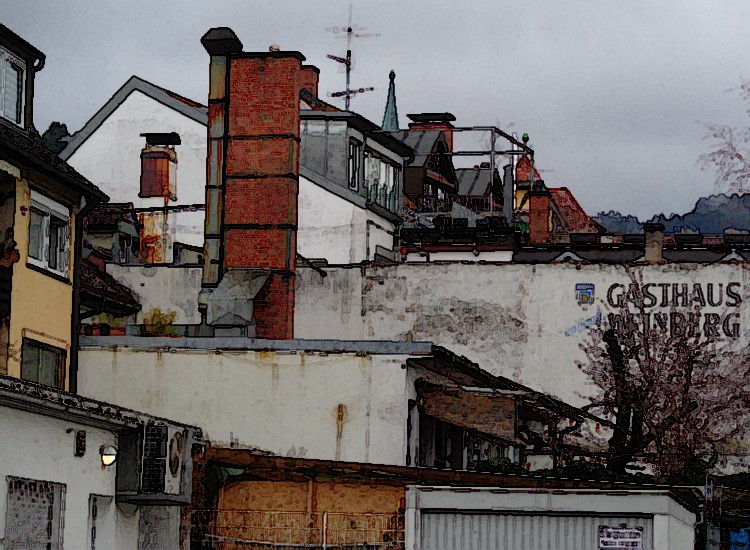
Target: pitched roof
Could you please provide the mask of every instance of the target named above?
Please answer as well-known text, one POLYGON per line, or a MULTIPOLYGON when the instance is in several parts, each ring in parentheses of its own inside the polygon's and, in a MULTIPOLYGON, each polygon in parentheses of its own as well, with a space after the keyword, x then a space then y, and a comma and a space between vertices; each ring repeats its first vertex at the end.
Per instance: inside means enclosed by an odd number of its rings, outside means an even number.
POLYGON ((171 108, 204 125, 208 122, 208 108, 201 104, 169 90, 164 89, 136 76, 132 76, 102 107, 82 128, 71 137, 67 145, 59 155, 66 161, 134 91, 138 91, 166 106, 171 108))
MULTIPOLYGON (((516 182, 526 182, 530 181, 531 161, 528 155, 523 154, 518 161, 515 168, 515 178, 516 182)), ((535 166, 534 169, 534 181, 536 182, 543 181, 535 166)))
POLYGON ((548 189, 551 195, 551 206, 553 210, 557 215, 566 233, 601 233, 605 232, 602 227, 592 220, 586 213, 575 198, 570 190, 566 187, 548 189))
POLYGON ((116 230, 120 222, 123 222, 138 226, 138 221, 135 212, 133 203, 104 203, 95 207, 86 217, 84 221, 84 228, 90 232, 95 232, 98 230, 116 230))
POLYGON ((75 189, 90 199, 94 198, 98 201, 108 201, 108 196, 58 156, 47 149, 38 133, 20 128, 0 118, 0 150, 31 164, 41 171, 45 172, 57 180, 75 189))
MULTIPOLYGON (((458 182, 458 196, 480 197, 484 197, 490 194, 492 180, 489 168, 458 168, 455 170, 458 182)), ((499 174, 495 170, 496 178, 499 178, 499 174)))
POLYGON ((103 304, 103 312, 114 312, 118 314, 132 314, 140 311, 141 306, 130 289, 120 283, 110 275, 100 270, 90 261, 82 259, 80 263, 81 289, 82 301, 95 301, 103 304))
POLYGON ((319 97, 308 90, 304 88, 300 90, 300 99, 308 106, 310 110, 329 112, 337 112, 341 110, 326 102, 322 101, 319 97))
POLYGON ((447 150, 448 145, 445 136, 441 130, 429 129, 431 130, 406 130, 386 133, 402 143, 412 149, 414 153, 414 159, 410 165, 423 166, 427 160, 436 150, 439 142, 443 143, 447 150))

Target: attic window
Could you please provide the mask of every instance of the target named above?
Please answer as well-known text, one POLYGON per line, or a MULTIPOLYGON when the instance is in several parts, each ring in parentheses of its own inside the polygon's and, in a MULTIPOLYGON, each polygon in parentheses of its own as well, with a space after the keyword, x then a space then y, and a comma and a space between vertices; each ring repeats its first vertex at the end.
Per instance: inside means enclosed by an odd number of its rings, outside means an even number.
POLYGON ((0 99, 2 103, 2 116, 16 124, 22 125, 23 115, 23 110, 24 66, 21 61, 4 50, 0 49, 0 63, 2 63, 2 67, 0 71, 0 89, 2 92, 0 99))

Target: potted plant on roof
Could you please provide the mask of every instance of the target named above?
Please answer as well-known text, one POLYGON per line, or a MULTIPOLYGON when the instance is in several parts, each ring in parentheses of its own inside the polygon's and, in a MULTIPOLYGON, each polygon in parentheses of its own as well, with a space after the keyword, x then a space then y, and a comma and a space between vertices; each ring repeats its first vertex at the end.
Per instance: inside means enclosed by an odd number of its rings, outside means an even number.
POLYGON ((154 308, 148 315, 144 316, 142 328, 142 334, 152 336, 175 336, 175 330, 173 324, 176 317, 176 312, 163 313, 160 308, 154 308))

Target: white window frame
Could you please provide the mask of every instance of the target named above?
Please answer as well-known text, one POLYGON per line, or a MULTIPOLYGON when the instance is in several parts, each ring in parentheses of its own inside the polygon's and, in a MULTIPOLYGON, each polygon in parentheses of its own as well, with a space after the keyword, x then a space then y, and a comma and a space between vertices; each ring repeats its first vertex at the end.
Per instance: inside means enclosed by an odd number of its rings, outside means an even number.
POLYGON ((4 48, 0 47, 0 117, 24 128, 25 110, 26 74, 26 63, 21 59, 4 48), (16 65, 21 69, 21 81, 19 103, 20 101, 20 121, 16 121, 5 117, 5 107, 4 103, 5 97, 5 88, 6 64, 9 62, 16 65))
POLYGON ((29 252, 31 232, 31 217, 29 214, 29 241, 27 245, 27 263, 67 278, 69 274, 69 262, 71 250, 71 220, 70 209, 48 197, 32 190, 31 195, 30 209, 34 209, 43 213, 42 235, 41 235, 43 246, 42 259, 33 258, 29 252), (64 241, 64 250, 54 250, 58 255, 57 267, 51 267, 49 260, 51 251, 50 234, 50 221, 52 216, 64 222, 64 232, 62 237, 64 241))

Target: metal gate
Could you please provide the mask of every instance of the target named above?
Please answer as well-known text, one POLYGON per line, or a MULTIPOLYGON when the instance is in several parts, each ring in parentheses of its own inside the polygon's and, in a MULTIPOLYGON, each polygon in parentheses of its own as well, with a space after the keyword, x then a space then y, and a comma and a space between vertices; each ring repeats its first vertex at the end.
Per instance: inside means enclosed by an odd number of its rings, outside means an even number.
POLYGON ((440 513, 426 512, 421 515, 421 526, 420 549, 425 550, 594 550, 599 548, 599 525, 616 526, 625 524, 629 527, 643 527, 643 550, 653 550, 652 519, 647 517, 607 517, 534 514, 462 513, 440 513))
POLYGON ((192 540, 200 545, 200 550, 239 550, 272 549, 276 550, 309 549, 342 550, 404 550, 404 514, 363 514, 322 512, 316 513, 248 510, 210 510, 193 512, 191 524, 192 540))

